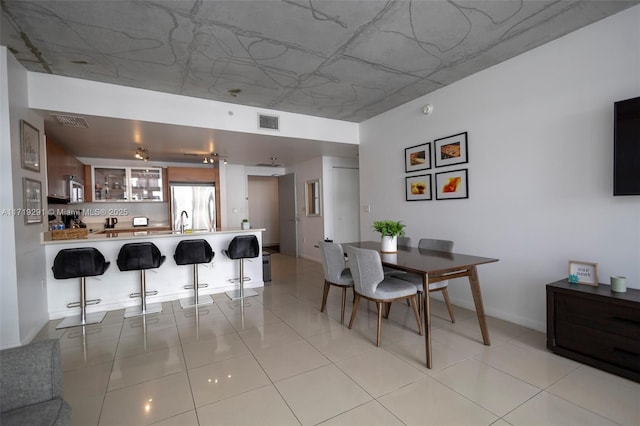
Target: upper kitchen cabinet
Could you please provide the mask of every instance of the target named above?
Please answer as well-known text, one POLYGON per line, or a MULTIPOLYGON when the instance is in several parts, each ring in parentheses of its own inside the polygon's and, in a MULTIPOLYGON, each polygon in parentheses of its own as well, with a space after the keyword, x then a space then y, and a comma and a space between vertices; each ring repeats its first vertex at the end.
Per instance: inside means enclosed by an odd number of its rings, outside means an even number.
POLYGON ((131 199, 135 201, 137 200, 146 201, 163 201, 163 188, 162 169, 156 168, 131 168, 130 171, 131 193, 131 199))
POLYGON ((93 201, 128 201, 129 198, 127 172, 127 168, 117 168, 97 167, 93 166, 93 174, 94 194, 93 201))
POLYGON ((92 168, 93 197, 93 201, 135 201, 163 201, 165 197, 164 191, 163 170, 158 168, 106 167, 94 166, 92 168))
POLYGON ((47 136, 46 141, 47 177, 47 192, 49 203, 66 203, 70 201, 71 193, 71 188, 70 181, 80 185, 84 182, 85 178, 84 164, 79 161, 71 154, 60 145, 54 141, 51 137, 47 136))

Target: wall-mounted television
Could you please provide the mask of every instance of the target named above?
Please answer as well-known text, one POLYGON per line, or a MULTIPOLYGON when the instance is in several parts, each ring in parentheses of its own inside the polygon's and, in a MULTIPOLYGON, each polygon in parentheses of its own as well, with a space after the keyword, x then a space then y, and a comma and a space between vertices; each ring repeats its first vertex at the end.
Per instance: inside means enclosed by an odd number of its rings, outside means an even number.
POLYGON ((630 195, 640 195, 640 97, 619 101, 614 103, 614 187, 613 196, 630 195))

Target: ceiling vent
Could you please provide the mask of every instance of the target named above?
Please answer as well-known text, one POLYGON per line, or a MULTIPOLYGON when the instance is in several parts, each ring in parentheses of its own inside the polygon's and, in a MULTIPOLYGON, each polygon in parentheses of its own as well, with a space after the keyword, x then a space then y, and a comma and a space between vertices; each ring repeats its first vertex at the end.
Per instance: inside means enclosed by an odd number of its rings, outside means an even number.
POLYGON ((90 128, 87 122, 84 118, 75 116, 62 115, 56 114, 51 114, 58 122, 60 124, 65 127, 84 128, 90 128))
POLYGON ((279 116, 272 116, 258 113, 258 124, 260 129, 273 130, 279 130, 279 116))
POLYGON ((277 157, 270 157, 271 163, 260 163, 255 165, 258 167, 282 167, 282 165, 280 164, 276 164, 277 157))

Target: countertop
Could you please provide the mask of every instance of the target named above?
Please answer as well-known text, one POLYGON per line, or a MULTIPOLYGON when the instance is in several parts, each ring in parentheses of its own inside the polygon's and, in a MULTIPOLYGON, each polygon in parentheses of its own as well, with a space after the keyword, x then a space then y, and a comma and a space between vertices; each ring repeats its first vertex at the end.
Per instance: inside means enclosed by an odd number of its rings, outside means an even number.
POLYGON ((248 229, 234 228, 226 228, 214 231, 186 231, 182 233, 179 231, 172 231, 170 228, 162 229, 162 227, 142 227, 138 228, 117 228, 100 230, 88 234, 87 238, 79 239, 52 240, 50 232, 42 232, 41 244, 67 244, 75 242, 100 241, 112 241, 116 239, 120 240, 139 239, 178 237, 187 237, 213 235, 228 234, 239 234, 259 232, 264 232, 266 228, 252 228, 248 229))

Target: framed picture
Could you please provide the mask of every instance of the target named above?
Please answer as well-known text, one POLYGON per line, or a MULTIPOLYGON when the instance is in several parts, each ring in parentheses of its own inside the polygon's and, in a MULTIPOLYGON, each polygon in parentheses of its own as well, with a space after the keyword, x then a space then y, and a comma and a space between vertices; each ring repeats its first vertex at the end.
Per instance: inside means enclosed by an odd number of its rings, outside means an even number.
POLYGON ((469 197, 468 184, 468 173, 467 169, 462 169, 446 172, 436 173, 435 178, 435 184, 436 200, 457 199, 465 199, 469 197))
POLYGON ((39 130, 24 120, 21 120, 21 150, 22 168, 38 172, 40 171, 40 141, 39 130))
POLYGON ((467 163, 468 161, 467 146, 467 131, 456 135, 434 140, 435 167, 441 167, 458 164, 467 163))
POLYGON ((598 278, 597 263, 569 260, 569 282, 572 283, 584 284, 594 286, 598 286, 598 278))
POLYGON ((432 200, 432 178, 430 174, 424 174, 426 175, 410 176, 405 178, 406 186, 406 201, 432 200))
POLYGON ((411 147, 405 149, 405 173, 429 169, 431 168, 431 143, 430 142, 411 147))
POLYGON ((25 224, 33 224, 42 223, 42 186, 40 181, 27 178, 23 178, 23 199, 25 224))

